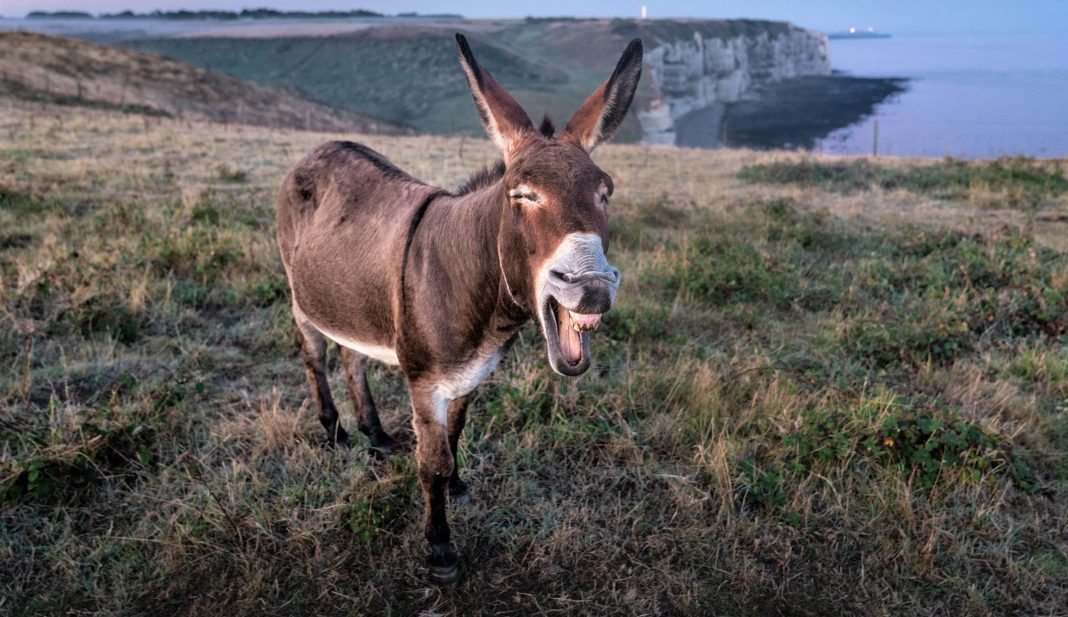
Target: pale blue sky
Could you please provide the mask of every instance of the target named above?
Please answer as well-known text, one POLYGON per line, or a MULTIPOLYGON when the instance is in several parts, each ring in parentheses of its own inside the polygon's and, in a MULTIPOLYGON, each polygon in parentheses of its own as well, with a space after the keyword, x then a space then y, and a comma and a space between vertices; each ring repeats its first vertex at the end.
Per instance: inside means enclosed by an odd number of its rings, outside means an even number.
MULTIPOLYGON (((853 25, 900 33, 991 33, 1068 32, 1068 0, 1030 0, 1008 1, 986 0, 719 0, 712 3, 680 0, 646 0, 650 17, 759 18, 786 20, 805 27, 822 30, 837 30, 853 25)), ((0 15, 21 16, 31 10, 84 10, 92 12, 114 12, 126 9, 138 11, 211 8, 216 9, 237 9, 263 6, 280 9, 312 10, 365 8, 387 13, 414 11, 422 13, 446 12, 463 14, 468 17, 507 17, 572 15, 577 16, 637 16, 643 0, 631 2, 556 0, 537 0, 518 10, 515 4, 480 0, 393 0, 116 0, 0 0, 0 15)))

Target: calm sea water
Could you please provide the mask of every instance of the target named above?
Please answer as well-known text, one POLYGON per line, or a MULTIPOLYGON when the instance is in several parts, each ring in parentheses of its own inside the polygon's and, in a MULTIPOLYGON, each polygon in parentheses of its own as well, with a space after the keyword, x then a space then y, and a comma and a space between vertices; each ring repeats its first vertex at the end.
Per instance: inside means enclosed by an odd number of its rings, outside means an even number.
POLYGON ((859 76, 890 76, 910 78, 909 90, 879 105, 871 118, 836 132, 820 143, 827 153, 860 154, 873 152, 875 123, 878 122, 878 152, 885 155, 939 157, 948 155, 976 158, 1023 154, 1041 157, 1068 156, 1068 35, 1038 34, 1032 35, 904 35, 886 39, 856 40, 832 40, 830 50, 833 68, 859 76))

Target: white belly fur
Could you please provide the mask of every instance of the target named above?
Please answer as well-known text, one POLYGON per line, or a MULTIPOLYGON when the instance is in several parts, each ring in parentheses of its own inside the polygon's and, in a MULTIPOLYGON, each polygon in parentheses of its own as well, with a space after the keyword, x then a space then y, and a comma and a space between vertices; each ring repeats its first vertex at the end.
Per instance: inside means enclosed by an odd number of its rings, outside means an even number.
POLYGON ((360 342, 343 337, 319 328, 320 332, 325 336, 336 343, 366 356, 385 363, 394 365, 398 365, 399 361, 395 351, 388 347, 360 342))
POLYGON ((494 371, 502 356, 499 349, 487 355, 477 357, 474 361, 449 376, 435 386, 435 412, 438 422, 443 426, 447 426, 447 408, 450 401, 468 394, 472 391, 494 371))
MULTIPOLYGON (((440 425, 447 426, 447 408, 450 401, 468 394, 472 391, 493 372, 502 357, 502 352, 498 349, 486 355, 476 357, 474 361, 437 384, 434 389, 434 410, 436 418, 440 425)), ((317 327, 323 335, 336 343, 369 357, 388 364, 398 365, 399 361, 395 351, 388 347, 360 342, 327 331, 317 327)))

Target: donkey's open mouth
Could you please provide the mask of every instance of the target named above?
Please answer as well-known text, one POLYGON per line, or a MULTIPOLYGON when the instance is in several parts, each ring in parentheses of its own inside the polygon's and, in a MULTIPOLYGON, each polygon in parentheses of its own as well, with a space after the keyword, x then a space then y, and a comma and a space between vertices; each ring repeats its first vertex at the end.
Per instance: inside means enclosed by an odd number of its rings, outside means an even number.
POLYGON ((602 315, 611 308, 621 280, 619 270, 608 263, 603 251, 603 244, 600 236, 588 233, 572 233, 560 244, 538 278, 541 287, 539 295, 540 311, 539 317, 547 344, 548 357, 553 370, 565 376, 582 375, 590 366, 590 333, 599 327, 602 315))
POLYGON ((585 372, 590 367, 590 333, 599 327, 601 314, 583 314, 574 312, 564 307, 550 295, 544 302, 542 320, 551 365, 557 372, 569 376, 577 376, 585 372))

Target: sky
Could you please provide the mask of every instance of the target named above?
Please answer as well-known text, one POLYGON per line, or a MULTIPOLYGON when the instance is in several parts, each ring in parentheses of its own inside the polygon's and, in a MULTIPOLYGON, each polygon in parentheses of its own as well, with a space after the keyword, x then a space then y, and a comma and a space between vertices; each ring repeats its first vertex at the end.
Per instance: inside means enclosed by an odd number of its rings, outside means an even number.
POLYGON ((600 0, 582 2, 575 0, 540 0, 523 5, 482 0, 392 0, 42 0, 0 0, 0 15, 19 18, 32 10, 84 10, 92 13, 113 12, 129 9, 139 12, 182 9, 233 9, 264 7, 286 10, 317 10, 362 8, 388 13, 415 11, 421 13, 458 13, 471 18, 492 17, 558 16, 599 17, 637 17, 643 2, 647 5, 649 17, 752 18, 785 20, 804 27, 825 31, 841 30, 853 25, 901 34, 912 33, 1011 33, 1068 32, 1068 0, 718 0, 711 2, 676 0, 638 0, 631 2, 600 0))

